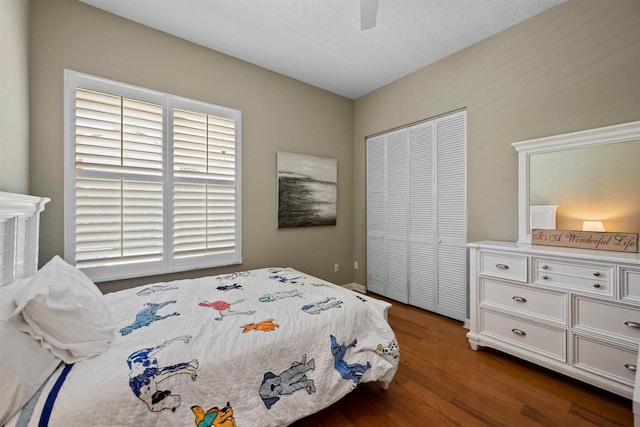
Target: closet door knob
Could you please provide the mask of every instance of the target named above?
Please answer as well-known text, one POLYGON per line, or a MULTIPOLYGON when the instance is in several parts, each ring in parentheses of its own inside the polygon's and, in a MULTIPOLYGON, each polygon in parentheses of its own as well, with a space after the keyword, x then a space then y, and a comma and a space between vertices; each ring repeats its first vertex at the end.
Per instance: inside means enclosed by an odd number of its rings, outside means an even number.
POLYGON ((496 266, 499 270, 500 269, 506 270, 509 269, 509 266, 505 264, 496 264, 496 266))
POLYGON ((629 327, 632 328, 640 328, 640 324, 639 322, 631 321, 625 321, 624 324, 629 327))
POLYGON ((515 328, 511 330, 514 334, 522 336, 526 336, 526 332, 515 328))
POLYGON ((512 299, 517 302, 523 302, 521 303, 527 302, 526 298, 518 296, 513 296, 512 299))

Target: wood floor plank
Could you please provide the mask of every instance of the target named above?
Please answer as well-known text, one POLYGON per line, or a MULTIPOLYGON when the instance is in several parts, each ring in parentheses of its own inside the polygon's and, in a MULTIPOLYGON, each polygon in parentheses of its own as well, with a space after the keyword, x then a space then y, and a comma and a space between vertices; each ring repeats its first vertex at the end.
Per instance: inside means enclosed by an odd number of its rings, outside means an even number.
POLYGON ((329 408, 292 424, 297 427, 424 426, 548 426, 552 427, 577 426, 633 426, 632 404, 630 400, 613 394, 492 349, 471 350, 466 337, 466 331, 461 322, 389 300, 393 305, 389 313, 389 321, 396 334, 400 348, 400 362, 398 371, 388 390, 382 390, 377 383, 360 384, 356 390, 329 408))

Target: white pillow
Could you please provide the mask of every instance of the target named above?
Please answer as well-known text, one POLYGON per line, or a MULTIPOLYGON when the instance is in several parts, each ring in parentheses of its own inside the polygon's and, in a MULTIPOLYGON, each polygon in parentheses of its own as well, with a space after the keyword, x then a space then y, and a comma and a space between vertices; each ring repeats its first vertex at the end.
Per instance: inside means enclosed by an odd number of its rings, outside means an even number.
POLYGON ((115 329, 108 309, 104 302, 102 293, 86 275, 56 256, 32 276, 29 285, 20 289, 15 297, 16 309, 8 320, 18 329, 28 333, 40 342, 42 346, 67 363, 72 363, 98 355, 105 351, 113 339, 115 329))
MULTIPOLYGON (((3 425, 22 408, 54 371, 61 361, 27 334, 19 331, 12 327, 5 320, 0 320, 0 372, 2 376, 2 393, 0 393, 0 425, 3 425)), ((4 319, 16 309, 13 301, 16 291, 28 285, 29 279, 14 282, 0 287, 0 318, 4 319)))

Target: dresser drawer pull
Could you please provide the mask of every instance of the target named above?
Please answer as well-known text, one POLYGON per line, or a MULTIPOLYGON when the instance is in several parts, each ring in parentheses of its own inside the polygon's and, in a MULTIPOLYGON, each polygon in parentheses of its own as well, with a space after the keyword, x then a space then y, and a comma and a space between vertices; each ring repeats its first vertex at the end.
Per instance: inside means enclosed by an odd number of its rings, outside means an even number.
POLYGON ((600 276, 600 272, 597 272, 597 271, 592 274, 597 277, 600 276))
POLYGON ((625 364, 624 366, 629 370, 633 372, 635 372, 637 370, 637 366, 633 364, 625 364))
POLYGON ((547 280, 548 278, 548 276, 547 275, 543 275, 542 278, 542 279, 547 280))
POLYGON ((598 283, 595 283, 593 286, 596 288, 600 288, 602 286, 598 283))
POLYGON ((513 296, 512 299, 517 302, 521 302, 523 303, 527 302, 526 298, 518 296, 513 296))
POLYGON ((506 270, 509 269, 509 266, 505 264, 496 264, 496 266, 499 270, 500 269, 506 270))
POLYGON ((541 267, 542 269, 547 270, 549 267, 546 265, 542 265, 541 267))
POLYGON ((624 324, 629 327, 632 328, 640 328, 640 324, 639 322, 631 321, 625 321, 624 324))
POLYGON ((511 330, 513 331, 512 332, 517 335, 524 336, 526 335, 526 332, 523 331, 515 328, 511 330))

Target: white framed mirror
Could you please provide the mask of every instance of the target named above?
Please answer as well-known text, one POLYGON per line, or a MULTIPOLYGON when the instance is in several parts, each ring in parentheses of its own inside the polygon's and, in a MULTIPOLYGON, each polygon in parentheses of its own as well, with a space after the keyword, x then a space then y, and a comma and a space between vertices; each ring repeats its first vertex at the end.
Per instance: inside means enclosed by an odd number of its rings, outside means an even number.
POLYGON ((640 120, 616 125, 511 143, 518 153, 518 211, 519 243, 531 243, 531 228, 582 229, 584 221, 600 221, 612 231, 640 233, 640 120), (550 221, 546 226, 532 227, 531 212, 538 214, 542 206, 554 206, 553 225, 550 221))

